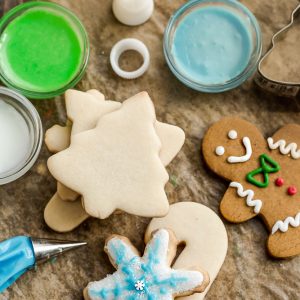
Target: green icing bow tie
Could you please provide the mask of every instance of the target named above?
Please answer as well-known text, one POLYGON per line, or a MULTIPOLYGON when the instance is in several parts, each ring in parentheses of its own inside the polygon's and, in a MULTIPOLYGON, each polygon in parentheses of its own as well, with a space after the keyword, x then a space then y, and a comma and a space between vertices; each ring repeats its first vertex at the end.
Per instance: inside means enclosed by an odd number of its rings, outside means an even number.
POLYGON ((248 173, 246 176, 247 181, 254 185, 258 187, 264 188, 268 186, 269 184, 269 173, 273 173, 277 172, 281 169, 280 168, 279 164, 272 159, 266 154, 262 154, 259 158, 260 163, 260 167, 248 173), (257 176, 259 174, 263 174, 264 181, 263 182, 256 179, 255 178, 256 174, 257 176))

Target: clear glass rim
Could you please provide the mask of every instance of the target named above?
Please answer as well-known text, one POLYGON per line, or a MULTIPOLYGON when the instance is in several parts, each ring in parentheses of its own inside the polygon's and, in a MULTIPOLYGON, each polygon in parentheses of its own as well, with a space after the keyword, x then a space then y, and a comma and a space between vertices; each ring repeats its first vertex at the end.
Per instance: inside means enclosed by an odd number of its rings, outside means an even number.
POLYGON ((63 87, 59 89, 48 92, 39 92, 23 89, 14 84, 8 79, 6 78, 1 69, 0 70, 0 78, 3 83, 10 88, 17 91, 26 96, 30 98, 37 99, 44 99, 51 98, 58 95, 63 94, 67 89, 71 88, 77 84, 82 78, 85 72, 88 63, 90 52, 90 47, 89 42, 88 35, 82 23, 75 14, 65 7, 55 3, 40 1, 36 1, 32 2, 27 2, 19 5, 7 12, 0 20, 0 36, 4 30, 9 23, 25 11, 34 7, 40 7, 51 8, 60 12, 67 15, 75 24, 83 42, 83 57, 80 68, 78 72, 70 82, 63 87))
POLYGON ((163 49, 166 60, 169 67, 175 76, 182 82, 189 87, 202 92, 214 93, 226 91, 237 87, 250 77, 256 71, 262 52, 262 47, 261 30, 256 18, 248 8, 239 2, 234 0, 191 0, 179 8, 171 17, 168 23, 164 34, 163 49), (242 72, 228 81, 220 84, 213 84, 209 85, 194 81, 187 77, 181 72, 178 69, 172 58, 171 47, 172 43, 171 39, 173 30, 175 30, 177 24, 177 20, 188 10, 205 3, 221 3, 237 9, 248 16, 255 33, 255 41, 256 45, 248 64, 242 72))
POLYGON ((31 123, 33 130, 33 143, 28 156, 17 166, 14 169, 10 170, 3 174, 1 174, 0 181, 0 185, 2 185, 14 181, 24 175, 33 165, 36 161, 40 152, 42 144, 43 138, 43 132, 42 123, 39 115, 36 109, 33 105, 27 98, 15 91, 5 87, 0 87, 0 96, 3 95, 9 98, 26 114, 27 114, 31 123), (22 108, 25 107, 26 111, 22 108))

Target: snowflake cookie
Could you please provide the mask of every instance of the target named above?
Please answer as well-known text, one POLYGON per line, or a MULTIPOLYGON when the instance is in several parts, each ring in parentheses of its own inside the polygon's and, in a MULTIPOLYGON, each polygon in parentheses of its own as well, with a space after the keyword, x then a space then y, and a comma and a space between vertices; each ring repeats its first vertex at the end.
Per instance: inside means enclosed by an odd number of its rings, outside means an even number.
POLYGON ((296 124, 285 125, 272 136, 266 139, 254 125, 244 120, 237 118, 225 118, 212 126, 205 135, 203 142, 203 150, 204 158, 209 167, 217 174, 230 181, 229 187, 222 200, 220 206, 221 213, 227 220, 236 223, 246 221, 258 215, 262 217, 270 233, 267 245, 269 252, 272 256, 282 258, 290 257, 300 254, 300 202, 299 198, 300 180, 299 172, 300 162, 300 126, 296 124))
POLYGON ((196 292, 203 292, 210 281, 207 273, 199 270, 191 271, 192 270, 172 269, 170 266, 175 256, 178 243, 173 233, 170 230, 160 229, 153 234, 152 238, 147 245, 143 257, 140 257, 137 250, 132 245, 129 240, 124 237, 115 235, 107 240, 105 250, 109 256, 111 263, 117 268, 116 272, 99 281, 89 283, 84 292, 84 296, 85 300, 109 300, 120 299, 133 300, 137 299, 146 300, 170 300, 180 296, 192 294, 196 292))

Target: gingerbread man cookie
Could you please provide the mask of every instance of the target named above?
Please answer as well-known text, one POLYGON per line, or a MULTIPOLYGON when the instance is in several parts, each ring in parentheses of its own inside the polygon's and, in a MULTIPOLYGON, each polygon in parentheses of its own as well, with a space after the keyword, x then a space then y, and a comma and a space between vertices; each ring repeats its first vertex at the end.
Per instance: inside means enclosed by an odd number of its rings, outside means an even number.
POLYGON ((267 244, 268 251, 273 257, 284 258, 290 257, 300 254, 300 192, 300 178, 299 174, 300 158, 300 151, 298 147, 300 143, 300 125, 290 124, 283 127, 272 136, 266 139, 254 125, 244 120, 237 118, 225 118, 213 125, 206 134, 203 141, 203 152, 204 158, 209 167, 217 174, 230 181, 229 187, 221 201, 220 208, 222 215, 230 222, 239 223, 250 219, 258 215, 263 219, 270 234, 267 244))
POLYGON ((151 299, 170 300, 182 296, 204 291, 209 282, 209 277, 206 272, 198 269, 191 270, 191 268, 179 269, 172 269, 170 266, 176 254, 176 250, 178 243, 175 236, 171 231, 164 229, 160 229, 153 234, 152 238, 147 245, 143 257, 141 257, 136 249, 127 238, 115 235, 108 239, 106 243, 105 250, 109 257, 111 262, 118 271, 97 282, 90 282, 84 291, 84 296, 85 300, 90 300, 139 299, 144 300, 151 299))

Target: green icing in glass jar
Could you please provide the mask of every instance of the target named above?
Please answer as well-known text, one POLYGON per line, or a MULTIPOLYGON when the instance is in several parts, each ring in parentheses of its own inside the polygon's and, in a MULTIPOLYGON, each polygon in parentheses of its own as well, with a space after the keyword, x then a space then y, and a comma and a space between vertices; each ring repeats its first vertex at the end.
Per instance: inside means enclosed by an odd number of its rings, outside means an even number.
MULTIPOLYGON (((64 8, 58 5, 52 3, 38 2, 33 2, 33 5, 29 6, 25 4, 26 8, 22 13, 15 16, 8 22, 2 31, 0 38, 0 68, 2 80, 9 86, 14 88, 26 95, 36 98, 44 98, 62 93, 68 88, 76 84, 82 76, 87 62, 88 52, 88 44, 84 29, 80 27, 80 21, 72 14, 64 8)), ((22 5, 15 8, 19 11, 22 7, 22 5)))

